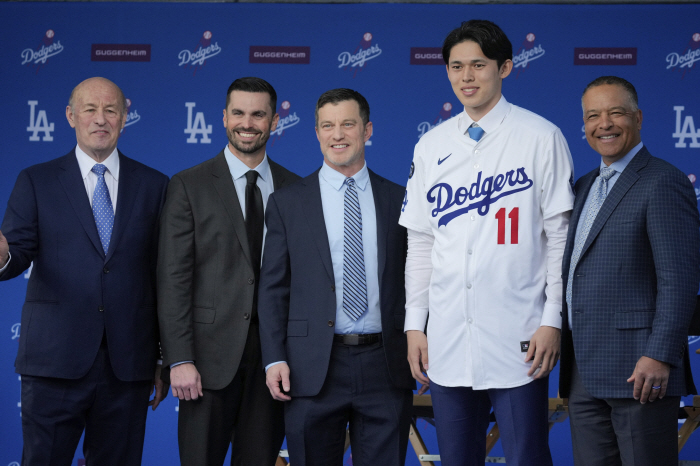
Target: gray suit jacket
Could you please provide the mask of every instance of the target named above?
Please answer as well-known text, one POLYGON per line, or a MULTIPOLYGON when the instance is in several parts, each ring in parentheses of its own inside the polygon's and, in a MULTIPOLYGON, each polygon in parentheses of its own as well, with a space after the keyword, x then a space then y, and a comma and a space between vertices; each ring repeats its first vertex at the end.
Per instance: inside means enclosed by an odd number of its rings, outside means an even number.
MULTIPOLYGON (((222 389, 230 383, 237 371, 248 334, 255 284, 243 214, 223 150, 216 157, 175 175, 170 182, 161 218, 160 243, 158 258, 158 311, 164 367, 179 361, 194 361, 202 379, 204 389, 222 389)), ((299 180, 298 176, 269 159, 275 190, 299 180)))

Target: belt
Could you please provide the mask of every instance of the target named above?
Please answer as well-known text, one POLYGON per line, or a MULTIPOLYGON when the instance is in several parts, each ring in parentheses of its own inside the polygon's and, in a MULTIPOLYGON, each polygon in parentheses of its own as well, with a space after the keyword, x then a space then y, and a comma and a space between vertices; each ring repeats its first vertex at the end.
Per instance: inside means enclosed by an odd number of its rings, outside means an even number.
POLYGON ((382 333, 375 333, 373 334, 334 334, 334 342, 352 346, 373 344, 382 341, 382 333))

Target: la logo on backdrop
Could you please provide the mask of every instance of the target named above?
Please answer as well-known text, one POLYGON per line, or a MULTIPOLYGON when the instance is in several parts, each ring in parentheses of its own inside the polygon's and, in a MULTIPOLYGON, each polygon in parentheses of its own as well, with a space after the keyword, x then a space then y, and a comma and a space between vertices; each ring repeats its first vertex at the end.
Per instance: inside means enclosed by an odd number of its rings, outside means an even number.
POLYGON ((279 121, 275 130, 270 133, 271 139, 270 143, 271 147, 284 135, 284 131, 296 125, 300 122, 300 118, 297 116, 296 112, 290 113, 291 103, 285 99, 280 105, 276 112, 279 114, 279 121))
POLYGON ((37 74, 39 69, 46 65, 50 58, 63 52, 64 48, 60 41, 61 40, 54 40, 55 34, 54 30, 50 29, 46 31, 46 32, 39 45, 35 48, 26 48, 21 53, 22 65, 26 65, 35 68, 37 74))
POLYGON ((424 121, 418 124, 417 128, 418 132, 418 137, 419 139, 426 133, 437 126, 446 121, 452 117, 451 113, 453 106, 450 102, 445 102, 435 118, 434 118, 432 122, 428 121, 424 121))
POLYGON ((535 45, 535 39, 536 37, 534 33, 528 33, 520 48, 513 57, 513 66, 517 71, 516 78, 518 78, 525 69, 529 68, 530 62, 540 58, 545 55, 545 51, 541 44, 535 45))
POLYGON ((365 66, 368 61, 378 57, 382 52, 382 51, 378 44, 372 44, 373 35, 369 32, 366 32, 363 36, 358 46, 351 52, 345 51, 340 53, 338 57, 339 64, 338 68, 345 68, 353 70, 353 78, 365 66))
POLYGON ((671 52, 666 57, 666 69, 670 69, 682 72, 681 79, 683 79, 688 72, 695 67, 696 62, 700 61, 700 33, 697 32, 692 35, 691 39, 683 52, 671 52))
POLYGON ((184 67, 186 69, 193 69, 193 76, 196 74, 197 70, 202 68, 206 64, 206 60, 221 53, 222 49, 218 46, 218 42, 212 43, 212 32, 208 30, 203 33, 203 34, 199 41, 193 50, 185 49, 178 53, 178 58, 180 61, 178 66, 184 67))

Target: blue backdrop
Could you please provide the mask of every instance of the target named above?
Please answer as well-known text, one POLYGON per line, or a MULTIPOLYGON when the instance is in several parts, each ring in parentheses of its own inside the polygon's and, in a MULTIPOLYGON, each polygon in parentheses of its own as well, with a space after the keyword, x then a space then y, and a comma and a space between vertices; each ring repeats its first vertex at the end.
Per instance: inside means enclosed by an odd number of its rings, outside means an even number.
MULTIPOLYGON (((20 169, 66 154, 75 143, 75 135, 64 116, 69 93, 76 84, 90 76, 107 76, 123 89, 130 103, 129 118, 118 146, 124 153, 170 175, 218 154, 227 142, 222 120, 226 90, 234 78, 251 75, 266 78, 277 89, 281 128, 271 139, 267 151, 274 159, 303 176, 315 170, 323 161, 313 129, 315 101, 322 92, 335 87, 352 87, 367 96, 375 131, 365 151, 369 166, 384 177, 405 184, 415 142, 426 130, 462 110, 448 83, 439 48, 446 34, 464 20, 481 17, 498 23, 511 39, 516 57, 513 73, 504 81, 504 95, 511 102, 544 116, 560 127, 569 142, 578 177, 596 166, 600 159, 587 145, 582 129, 580 95, 584 86, 597 76, 612 74, 627 78, 637 87, 644 116, 643 140, 653 154, 671 161, 693 180, 700 171, 700 129, 700 92, 700 5, 438 5, 364 4, 350 5, 107 3, 29 3, 0 3, 0 94, 5 110, 0 113, 0 136, 8 147, 0 155, 0 217, 4 214, 9 195, 20 169)), ((0 283, 0 466, 17 465, 21 458, 20 383, 13 366, 20 334, 20 314, 26 288, 26 277, 0 283)), ((149 413, 144 459, 144 465, 178 465, 176 437, 177 403, 170 396, 155 413, 149 413)), ((572 465, 568 421, 554 427, 549 440, 556 465, 572 465)), ((700 460, 700 436, 691 439, 679 458, 700 460)), ((695 376, 700 378, 700 338, 690 338, 695 376)), ((436 450, 433 427, 421 421, 419 427, 430 449, 436 450)), ((550 380, 551 397, 556 395, 557 369, 550 380)), ((407 464, 419 464, 409 446, 407 464)), ((492 455, 502 454, 498 445, 492 455)))

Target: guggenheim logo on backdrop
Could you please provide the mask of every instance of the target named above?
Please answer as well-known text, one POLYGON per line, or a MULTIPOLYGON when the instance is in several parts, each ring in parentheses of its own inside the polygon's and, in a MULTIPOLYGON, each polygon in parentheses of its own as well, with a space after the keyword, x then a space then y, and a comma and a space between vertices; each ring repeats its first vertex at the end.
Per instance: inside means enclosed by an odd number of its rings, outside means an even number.
POLYGON ((283 64, 310 64, 310 46, 250 46, 249 53, 249 63, 264 63, 268 64, 272 63, 283 64))
POLYGON ((637 47, 632 48, 628 47, 624 48, 614 47, 597 47, 593 48, 574 48, 574 65, 637 65, 637 47))
POLYGON ((146 62, 150 62, 151 58, 151 44, 92 44, 91 55, 91 61, 123 61, 146 62))

